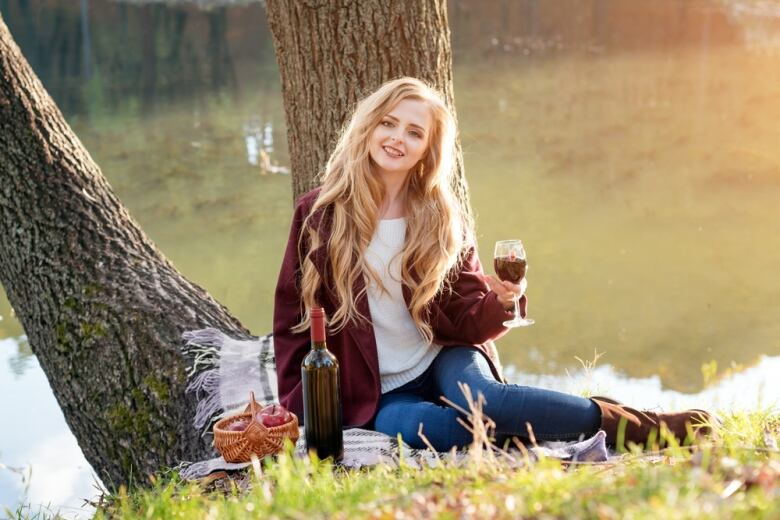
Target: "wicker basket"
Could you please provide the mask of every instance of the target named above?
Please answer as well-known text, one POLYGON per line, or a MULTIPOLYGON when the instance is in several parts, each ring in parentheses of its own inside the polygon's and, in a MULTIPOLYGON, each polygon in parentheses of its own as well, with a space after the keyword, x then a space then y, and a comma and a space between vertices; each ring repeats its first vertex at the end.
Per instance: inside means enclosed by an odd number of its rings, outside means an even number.
POLYGON ((298 418, 291 412, 292 420, 282 425, 273 427, 266 427, 253 419, 261 408, 255 399, 254 393, 250 391, 250 400, 246 408, 242 413, 221 419, 214 426, 214 445, 223 456, 226 462, 248 462, 253 453, 259 458, 278 453, 282 449, 285 439, 290 439, 293 444, 297 441, 299 434, 298 418), (249 426, 241 431, 231 431, 225 428, 240 420, 249 420, 249 426))

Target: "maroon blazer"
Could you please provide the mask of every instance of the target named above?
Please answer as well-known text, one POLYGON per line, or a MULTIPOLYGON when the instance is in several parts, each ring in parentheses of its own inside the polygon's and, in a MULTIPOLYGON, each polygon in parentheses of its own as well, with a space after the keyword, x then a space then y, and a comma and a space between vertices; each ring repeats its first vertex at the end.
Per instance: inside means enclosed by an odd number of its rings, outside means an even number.
MULTIPOLYGON (((485 355, 497 380, 504 381, 492 341, 508 331, 501 323, 513 317, 513 313, 505 310, 494 292, 489 291, 475 248, 470 247, 450 290, 436 297, 429 308, 435 343, 444 346, 473 345, 485 355)), ((296 202, 292 225, 275 292, 273 333, 280 403, 303 419, 301 375, 301 362, 310 349, 310 332, 293 333, 289 330, 301 320, 302 312, 299 288, 300 276, 300 261, 298 253, 298 240, 304 220, 309 213, 319 193, 319 187, 300 197, 296 202)), ((340 366, 344 426, 365 426, 373 420, 381 394, 377 352, 373 327, 369 324, 350 324, 337 333, 329 333, 327 340, 328 347, 338 359, 340 366)), ((326 207, 312 217, 321 239, 321 245, 313 252, 311 257, 324 282, 316 298, 328 316, 332 316, 336 308, 337 299, 328 282, 329 272, 326 243, 330 227, 329 211, 326 207)), ((367 297, 364 292, 357 302, 358 311, 371 320, 367 297)), ((355 286, 353 294, 359 294, 365 283, 361 280, 355 286)), ((411 291, 405 285, 402 292, 408 304, 411 291)))

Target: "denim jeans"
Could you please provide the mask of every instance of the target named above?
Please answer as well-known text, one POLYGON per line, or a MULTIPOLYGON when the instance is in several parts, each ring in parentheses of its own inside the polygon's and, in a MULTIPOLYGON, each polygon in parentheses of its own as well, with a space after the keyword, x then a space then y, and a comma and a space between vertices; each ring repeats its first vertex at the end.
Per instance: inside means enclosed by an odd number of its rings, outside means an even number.
POLYGON ((407 444, 414 448, 427 447, 418 434, 421 423, 423 435, 438 452, 468 445, 472 440, 472 434, 456 421, 464 415, 441 400, 441 396, 469 411, 467 401, 457 382, 467 384, 474 400, 480 392, 485 398, 483 413, 496 423, 496 438, 499 443, 512 436, 528 437, 526 422, 530 424, 536 440, 556 440, 567 441, 594 434, 599 428, 601 416, 599 407, 591 400, 550 390, 496 382, 485 357, 473 346, 444 347, 426 371, 414 380, 381 396, 374 424, 376 430, 394 437, 399 433, 407 444))

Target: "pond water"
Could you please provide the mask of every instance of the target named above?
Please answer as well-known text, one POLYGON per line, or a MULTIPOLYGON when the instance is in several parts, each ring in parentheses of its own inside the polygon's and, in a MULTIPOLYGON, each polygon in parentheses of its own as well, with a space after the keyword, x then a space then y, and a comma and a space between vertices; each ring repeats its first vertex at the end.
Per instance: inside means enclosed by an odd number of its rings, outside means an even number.
MULTIPOLYGON (((461 1, 450 2, 456 100, 466 167, 484 264, 489 266, 495 240, 522 237, 529 253, 530 311, 537 325, 508 333, 498 346, 513 381, 577 392, 594 388, 643 407, 708 406, 724 409, 775 406, 780 396, 780 280, 775 274, 780 261, 780 148, 780 3, 682 0, 461 1), (716 362, 719 376, 705 386, 701 365, 716 362), (600 353, 596 370, 582 371, 579 359, 590 360, 600 353)), ((152 239, 186 276, 204 287, 258 335, 270 331, 273 289, 291 214, 291 191, 280 84, 262 7, 258 2, 209 9, 128 1, 1 0, 0 11, 20 47, 124 203, 152 239)), ((70 516, 90 514, 80 499, 92 497, 95 482, 5 297, 0 294, 0 407, 6 427, 0 434, 0 506, 51 504, 70 516)))

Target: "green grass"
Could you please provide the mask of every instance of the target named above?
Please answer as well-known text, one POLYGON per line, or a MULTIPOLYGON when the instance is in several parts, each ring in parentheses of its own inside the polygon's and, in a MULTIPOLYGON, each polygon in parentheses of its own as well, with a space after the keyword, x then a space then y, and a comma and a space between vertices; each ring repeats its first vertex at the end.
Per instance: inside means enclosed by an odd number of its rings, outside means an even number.
POLYGON ((473 457, 469 463, 459 467, 443 465, 437 468, 416 469, 403 464, 400 468, 379 467, 361 471, 336 471, 329 463, 299 459, 286 455, 254 466, 245 476, 218 481, 207 486, 177 481, 176 477, 155 478, 151 488, 129 494, 124 490, 107 498, 95 518, 318 518, 401 518, 414 517, 458 518, 462 517, 489 518, 780 518, 780 454, 777 450, 780 422, 763 411, 726 416, 717 441, 699 444, 695 449, 673 447, 654 453, 627 452, 618 463, 568 465, 549 459, 518 469, 490 457, 473 457))
MULTIPOLYGON (((257 463, 246 472, 206 484, 182 482, 175 473, 157 475, 146 489, 137 488, 130 493, 122 487, 116 494, 104 496, 94 518, 153 519, 336 518, 594 518, 605 519, 644 518, 730 518, 780 518, 780 453, 776 447, 780 438, 780 418, 765 411, 727 415, 718 430, 718 439, 689 447, 670 446, 660 451, 642 453, 637 450, 622 455, 620 459, 602 464, 565 464, 551 458, 516 468, 479 450, 473 450, 469 461, 459 467, 444 464, 436 468, 415 469, 403 463, 400 468, 380 467, 358 471, 343 471, 326 462, 298 459, 286 454, 257 463)), ((57 514, 21 508, 5 513, 12 518, 54 518, 57 514)))

